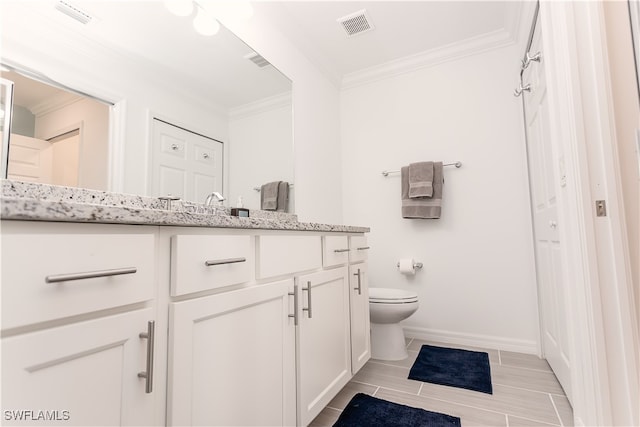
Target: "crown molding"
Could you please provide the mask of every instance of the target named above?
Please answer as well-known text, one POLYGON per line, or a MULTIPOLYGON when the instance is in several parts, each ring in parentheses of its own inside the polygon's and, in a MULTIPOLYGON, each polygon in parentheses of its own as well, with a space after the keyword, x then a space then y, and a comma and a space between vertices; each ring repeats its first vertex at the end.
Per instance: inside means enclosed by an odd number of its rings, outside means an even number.
POLYGON ((505 28, 444 46, 426 51, 345 75, 342 80, 341 89, 346 90, 424 68, 470 56, 487 51, 511 45, 516 41, 513 36, 505 28))
POLYGON ((49 98, 44 101, 32 106, 29 106, 29 110, 38 118, 57 110, 61 109, 84 99, 83 97, 70 93, 61 93, 57 95, 49 98))
POLYGON ((229 119, 235 120, 244 118, 279 108, 290 106, 292 105, 292 92, 287 92, 285 93, 276 95, 256 101, 233 108, 229 110, 229 119))

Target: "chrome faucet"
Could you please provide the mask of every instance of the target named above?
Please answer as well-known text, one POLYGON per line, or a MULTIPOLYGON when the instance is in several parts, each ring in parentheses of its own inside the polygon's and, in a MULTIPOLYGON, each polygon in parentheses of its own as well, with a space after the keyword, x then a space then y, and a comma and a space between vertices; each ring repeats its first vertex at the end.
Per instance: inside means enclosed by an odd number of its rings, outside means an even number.
POLYGON ((214 199, 219 202, 221 202, 225 200, 225 198, 218 192, 213 191, 215 192, 210 193, 207 197, 204 204, 206 206, 211 206, 211 204, 214 199))

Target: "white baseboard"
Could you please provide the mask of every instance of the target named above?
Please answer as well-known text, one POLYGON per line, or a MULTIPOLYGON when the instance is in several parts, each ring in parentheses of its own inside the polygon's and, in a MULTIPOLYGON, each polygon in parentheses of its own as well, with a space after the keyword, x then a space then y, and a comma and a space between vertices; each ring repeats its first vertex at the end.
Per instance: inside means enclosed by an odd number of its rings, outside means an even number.
POLYGON ((408 326, 403 326, 404 335, 408 338, 414 338, 427 341, 433 341, 445 344, 461 345, 468 346, 532 354, 540 356, 539 344, 535 341, 514 339, 492 336, 476 334, 467 334, 456 332, 408 326))

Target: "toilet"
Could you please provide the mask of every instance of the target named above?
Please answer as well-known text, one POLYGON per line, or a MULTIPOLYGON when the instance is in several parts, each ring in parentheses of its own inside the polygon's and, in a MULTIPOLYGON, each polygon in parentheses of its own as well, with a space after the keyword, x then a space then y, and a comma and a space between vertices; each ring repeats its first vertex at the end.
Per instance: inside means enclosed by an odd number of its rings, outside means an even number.
POLYGON ((369 289, 369 300, 371 331, 371 358, 382 360, 401 360, 408 357, 404 335, 399 322, 411 316, 419 307, 417 293, 398 289, 382 288, 373 288, 369 289))

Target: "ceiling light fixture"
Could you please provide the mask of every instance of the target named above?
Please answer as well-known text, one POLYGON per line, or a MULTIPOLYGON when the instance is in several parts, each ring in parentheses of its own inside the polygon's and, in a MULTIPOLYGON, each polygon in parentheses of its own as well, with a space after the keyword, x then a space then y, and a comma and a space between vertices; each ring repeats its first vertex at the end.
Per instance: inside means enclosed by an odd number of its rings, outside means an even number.
POLYGON ((202 7, 196 3, 197 11, 196 16, 193 21, 193 25, 196 31, 200 34, 206 36, 211 36, 216 34, 219 30, 220 26, 217 20, 206 11, 202 7))
POLYGON ((192 16, 194 8, 197 11, 193 21, 194 28, 200 35, 211 36, 217 33, 220 29, 220 25, 216 17, 223 17, 231 22, 244 22, 249 20, 253 14, 253 8, 248 0, 217 0, 213 1, 207 0, 164 0, 165 7, 173 14, 179 16, 192 16), (202 6, 205 4, 206 8, 202 6))
POLYGON ((175 15, 180 16, 190 16, 193 11, 194 5, 192 0, 165 0, 164 2, 165 6, 169 11, 175 15))

